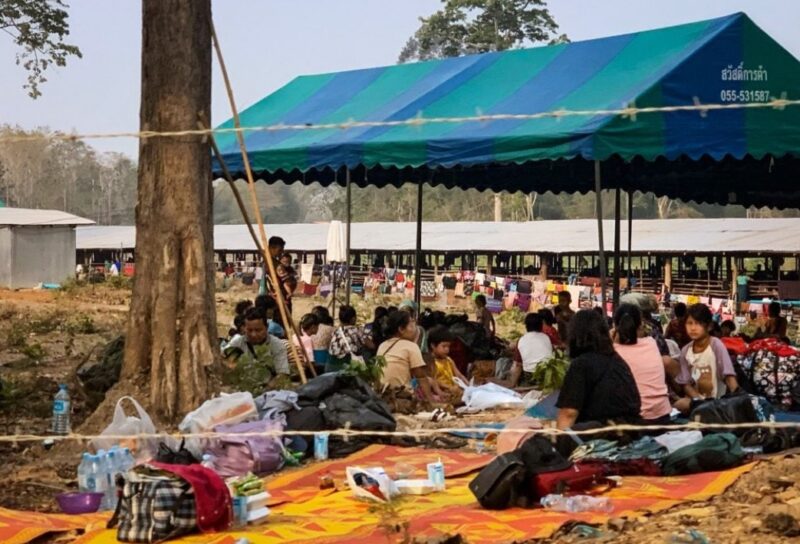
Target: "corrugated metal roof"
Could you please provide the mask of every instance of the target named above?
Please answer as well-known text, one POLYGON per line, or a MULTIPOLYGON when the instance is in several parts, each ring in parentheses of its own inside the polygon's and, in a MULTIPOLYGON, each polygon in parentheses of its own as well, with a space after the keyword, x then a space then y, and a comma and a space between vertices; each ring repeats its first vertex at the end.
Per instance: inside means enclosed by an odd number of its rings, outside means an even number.
POLYGON ((95 225, 94 221, 77 216, 58 210, 15 208, 2 207, 0 210, 0 225, 5 226, 48 226, 95 225))
MULTIPOLYGON (((633 253, 701 253, 718 252, 741 253, 800 253, 800 219, 791 218, 769 219, 694 219, 638 220, 633 223, 633 253)), ((517 223, 511 222, 423 222, 423 249, 430 251, 469 251, 486 252, 503 251, 527 253, 596 253, 598 249, 597 224, 595 220, 560 220, 517 223)), ((416 223, 373 223, 352 223, 352 248, 357 250, 414 251, 416 223)), ((316 224, 285 224, 267 225, 267 235, 284 237, 289 251, 323 252, 326 248, 328 223, 316 224)), ((135 242, 135 226, 96 226, 77 228, 77 249, 133 249, 135 242)), ((218 251, 251 251, 255 248, 245 225, 216 225, 214 247, 218 251)), ((613 221, 607 219, 604 223, 605 249, 613 250, 613 221)), ((622 250, 627 250, 627 222, 621 221, 622 250)))

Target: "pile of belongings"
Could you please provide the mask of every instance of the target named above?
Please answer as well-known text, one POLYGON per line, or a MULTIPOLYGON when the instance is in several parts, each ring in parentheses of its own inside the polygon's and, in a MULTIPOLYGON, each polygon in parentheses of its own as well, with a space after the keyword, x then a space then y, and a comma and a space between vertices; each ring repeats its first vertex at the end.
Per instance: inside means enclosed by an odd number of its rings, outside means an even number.
POLYGON ((772 403, 787 410, 794 409, 800 409, 800 351, 793 347, 776 339, 771 338, 752 341, 749 345, 740 340, 735 346, 726 341, 726 346, 731 352, 736 354, 736 361, 743 371, 755 394, 765 397, 772 403))
POLYGON ((778 452, 800 445, 800 432, 783 428, 771 428, 763 425, 774 421, 774 411, 766 399, 741 392, 728 397, 699 403, 691 413, 690 420, 708 424, 720 424, 719 428, 708 426, 702 430, 675 430, 652 436, 603 432, 593 439, 568 433, 560 434, 555 438, 536 433, 542 423, 526 416, 514 419, 497 437, 498 455, 469 485, 478 502, 486 509, 538 506, 540 499, 549 494, 578 494, 595 491, 598 486, 614 486, 616 476, 671 476, 724 470, 739 466, 751 455, 778 452), (721 428, 730 423, 752 424, 733 429, 721 428))
POLYGON ((579 494, 597 490, 598 486, 615 487, 618 476, 637 475, 655 476, 664 475, 679 475, 728 469, 740 465, 747 456, 738 438, 730 433, 711 434, 704 436, 699 431, 667 433, 656 438, 645 437, 623 446, 614 441, 596 440, 585 442, 573 451, 571 456, 566 455, 560 438, 555 445, 548 436, 536 435, 524 441, 517 449, 500 455, 482 470, 468 486, 483 508, 497 510, 515 507, 537 507, 542 498, 550 494, 579 494))
MULTIPOLYGON (((297 397, 296 406, 285 412, 287 430, 312 432, 341 429, 348 429, 354 431, 382 431, 392 432, 396 430, 396 422, 387 403, 365 382, 359 378, 338 373, 328 373, 310 380, 295 391, 297 397)), ((356 436, 346 437, 332 435, 329 440, 329 456, 333 458, 344 457, 382 439, 377 436, 356 436)), ((313 440, 307 440, 305 453, 313 454, 313 440)))
POLYGON ((207 456, 215 472, 224 478, 242 476, 250 473, 264 475, 280 470, 290 456, 286 448, 289 444, 289 440, 274 434, 284 430, 286 426, 285 416, 278 410, 259 412, 255 400, 249 392, 229 393, 209 400, 185 417, 179 426, 181 432, 190 434, 221 433, 220 437, 208 438, 192 438, 186 441, 186 448, 197 460, 207 456))
MULTIPOLYGON (((467 320, 465 316, 450 315, 445 318, 445 323, 450 333, 454 335, 464 349, 463 358, 469 363, 479 360, 497 360, 507 348, 507 344, 495 336, 490 335, 481 324, 467 320)), ((459 361, 454 357, 457 365, 459 361)))

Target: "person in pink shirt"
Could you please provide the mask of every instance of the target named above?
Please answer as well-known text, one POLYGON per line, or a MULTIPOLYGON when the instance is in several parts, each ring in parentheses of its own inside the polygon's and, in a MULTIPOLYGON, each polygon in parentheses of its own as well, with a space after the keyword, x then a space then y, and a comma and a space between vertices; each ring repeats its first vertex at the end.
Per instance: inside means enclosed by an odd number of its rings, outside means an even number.
POLYGON ((615 351, 628 365, 636 383, 641 400, 641 417, 644 424, 657 424, 669 422, 672 409, 669 398, 664 363, 655 339, 649 336, 640 338, 642 318, 639 308, 631 304, 621 304, 614 314, 614 327, 613 338, 615 351))

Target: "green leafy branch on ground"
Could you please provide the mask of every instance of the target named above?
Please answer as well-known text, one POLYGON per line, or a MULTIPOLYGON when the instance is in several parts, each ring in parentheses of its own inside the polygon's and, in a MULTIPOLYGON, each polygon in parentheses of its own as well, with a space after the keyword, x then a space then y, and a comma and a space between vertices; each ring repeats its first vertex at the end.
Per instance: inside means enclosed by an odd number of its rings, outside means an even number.
POLYGON ((533 372, 533 380, 537 384, 537 388, 547 393, 561 389, 569 364, 569 359, 563 350, 556 349, 550 358, 537 364, 533 372))

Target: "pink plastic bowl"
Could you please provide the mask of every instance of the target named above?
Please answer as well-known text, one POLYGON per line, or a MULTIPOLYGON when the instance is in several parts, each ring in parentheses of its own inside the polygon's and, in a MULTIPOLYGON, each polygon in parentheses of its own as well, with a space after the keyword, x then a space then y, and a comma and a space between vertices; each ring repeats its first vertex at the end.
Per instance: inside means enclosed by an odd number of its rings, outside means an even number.
POLYGON ((95 492, 69 492, 56 495, 56 499, 62 511, 67 514, 81 514, 97 512, 101 504, 104 494, 95 492))

